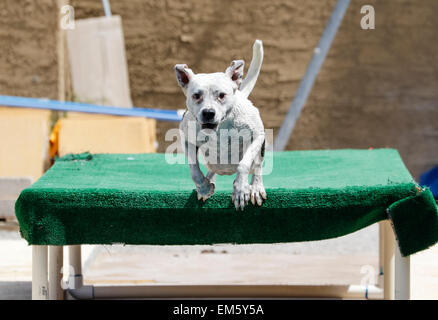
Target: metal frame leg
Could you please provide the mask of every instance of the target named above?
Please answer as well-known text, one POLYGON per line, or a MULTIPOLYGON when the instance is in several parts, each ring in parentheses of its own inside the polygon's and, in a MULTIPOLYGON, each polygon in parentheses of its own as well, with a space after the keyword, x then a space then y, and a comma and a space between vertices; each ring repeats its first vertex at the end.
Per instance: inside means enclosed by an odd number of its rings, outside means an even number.
MULTIPOLYGON (((410 257, 402 257, 399 248, 395 244, 395 237, 389 221, 385 221, 380 224, 380 234, 379 245, 380 255, 379 257, 381 266, 383 262, 383 275, 384 299, 400 299, 405 300, 410 299, 410 257)), ((48 259, 48 246, 34 246, 32 248, 32 299, 64 299, 64 291, 61 287, 62 274, 63 246, 50 246, 50 259, 48 259), (50 276, 50 291, 49 288, 48 273, 50 276), (50 264, 50 270, 48 270, 48 264, 50 264)), ((69 276, 69 286, 75 293, 80 294, 85 293, 84 298, 94 298, 94 291, 92 286, 83 287, 81 249, 80 245, 69 246, 69 262, 71 272, 69 276), (76 290, 81 288, 87 290, 76 290)))
POLYGON ((398 245, 395 251, 395 299, 400 300, 410 300, 410 257, 402 257, 398 245))
POLYGON ((385 227, 384 222, 380 222, 378 223, 379 233, 379 259, 378 263, 379 271, 378 269, 377 287, 384 289, 384 285, 384 241, 385 227))
POLYGON ((33 245, 32 248, 32 300, 48 300, 48 246, 33 245))
POLYGON ((62 277, 63 277, 62 273, 63 261, 63 246, 49 246, 49 300, 64 300, 64 291, 61 285, 62 277))
POLYGON ((69 246, 69 258, 70 272, 74 272, 69 274, 69 288, 74 289, 78 289, 82 287, 83 285, 82 267, 81 250, 81 246, 79 245, 72 245, 74 246, 69 246))
POLYGON ((384 235, 383 239, 384 243, 383 261, 384 285, 384 300, 394 300, 395 284, 395 279, 394 275, 395 265, 394 257, 395 237, 391 226, 389 221, 385 221, 382 225, 383 225, 384 231, 383 233, 384 235))
POLYGON ((383 255, 384 277, 384 299, 394 300, 392 299, 403 300, 410 300, 410 257, 402 257, 399 248, 396 244, 394 233, 389 221, 385 221, 382 225, 383 233, 383 245, 384 251, 383 255))

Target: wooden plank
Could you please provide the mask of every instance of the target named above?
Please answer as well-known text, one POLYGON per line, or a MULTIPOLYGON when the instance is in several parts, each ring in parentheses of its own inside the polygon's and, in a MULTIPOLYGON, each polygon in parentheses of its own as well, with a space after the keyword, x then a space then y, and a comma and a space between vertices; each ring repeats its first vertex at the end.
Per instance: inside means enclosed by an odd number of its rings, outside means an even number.
POLYGON ((114 117, 112 118, 93 119, 81 118, 63 119, 59 135, 59 155, 62 156, 69 153, 80 153, 84 152, 99 153, 146 153, 155 152, 155 135, 151 135, 154 130, 150 125, 155 123, 149 119, 139 118, 122 118, 114 117))
POLYGON ((67 41, 71 68, 73 89, 75 100, 85 102, 122 107, 132 107, 129 84, 121 19, 119 15, 109 17, 99 17, 79 20, 75 20, 75 30, 67 30, 67 41))
POLYGON ((48 160, 49 116, 51 111, 39 110, 34 110, 0 107, 0 138, 0 176, 5 177, 31 177, 35 182, 43 173, 48 160))
MULTIPOLYGON (((120 16, 111 16, 86 19, 75 21, 75 29, 67 31, 67 41, 71 68, 73 89, 75 101, 91 103, 102 105, 129 108, 133 107, 131 100, 122 25, 120 16)), ((91 115, 80 113, 69 112, 67 119, 63 119, 59 139, 59 154, 76 153, 88 151, 94 153, 136 153, 155 152, 156 133, 155 128, 155 120, 137 117, 128 119, 120 117, 101 115, 91 115)))

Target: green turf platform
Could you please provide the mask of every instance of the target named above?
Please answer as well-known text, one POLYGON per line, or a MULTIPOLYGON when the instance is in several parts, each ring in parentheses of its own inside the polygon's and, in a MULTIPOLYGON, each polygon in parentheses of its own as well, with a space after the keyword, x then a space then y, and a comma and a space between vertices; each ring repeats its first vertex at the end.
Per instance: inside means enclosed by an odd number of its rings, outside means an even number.
POLYGON ((141 154, 125 155, 91 154, 72 155, 59 159, 49 171, 33 185, 22 192, 16 204, 16 212, 22 236, 31 244, 48 245, 97 244, 123 243, 128 244, 153 244, 157 245, 234 243, 239 244, 305 241, 326 239, 345 235, 387 218, 392 218, 402 254, 407 255, 431 246, 438 241, 438 219, 436 203, 428 189, 420 190, 405 167, 397 151, 392 149, 365 150, 296 151, 267 154, 266 166, 273 165, 272 173, 264 177, 268 198, 261 208, 250 204, 243 211, 236 211, 231 201, 233 176, 218 176, 215 195, 204 203, 198 202, 187 164, 166 164, 165 154, 141 154))

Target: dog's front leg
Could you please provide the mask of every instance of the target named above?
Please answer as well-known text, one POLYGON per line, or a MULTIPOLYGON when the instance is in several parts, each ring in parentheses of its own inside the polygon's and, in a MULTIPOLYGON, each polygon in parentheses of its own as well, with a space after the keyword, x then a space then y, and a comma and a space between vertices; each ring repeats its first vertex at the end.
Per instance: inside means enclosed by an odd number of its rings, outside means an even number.
POLYGON ((261 132, 254 140, 245 152, 243 157, 239 164, 237 169, 236 178, 233 184, 233 193, 232 200, 237 210, 240 207, 242 211, 248 202, 250 198, 250 186, 248 182, 248 176, 252 165, 255 159, 261 151, 262 145, 265 140, 265 134, 261 132))
POLYGON ((198 147, 187 143, 186 154, 189 161, 189 165, 192 179, 196 186, 197 196, 198 200, 201 200, 205 201, 214 194, 215 184, 215 174, 209 171, 206 178, 199 167, 198 152, 198 147), (190 152, 190 150, 195 150, 195 152, 190 152))
POLYGON ((267 198, 266 192, 263 184, 262 171, 265 149, 265 142, 263 142, 261 149, 254 160, 253 166, 254 170, 250 186, 250 198, 253 205, 257 204, 257 205, 261 206, 264 200, 268 199, 267 198))

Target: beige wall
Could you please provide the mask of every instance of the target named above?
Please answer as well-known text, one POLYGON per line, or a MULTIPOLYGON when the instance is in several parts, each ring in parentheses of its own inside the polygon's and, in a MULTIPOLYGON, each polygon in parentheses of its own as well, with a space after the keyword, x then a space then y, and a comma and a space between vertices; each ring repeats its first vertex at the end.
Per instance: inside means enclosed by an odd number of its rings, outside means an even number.
MULTIPOLYGON (((399 149, 408 167, 415 176, 438 163, 438 39, 438 20, 435 16, 438 11, 438 0, 415 0, 365 1, 353 0, 287 148, 289 149, 393 147, 399 149), (373 3, 376 11, 376 29, 372 31, 360 30, 360 6, 373 3)), ((177 63, 187 63, 196 72, 224 71, 232 59, 244 58, 249 64, 253 40, 259 38, 264 41, 265 57, 262 72, 251 98, 260 109, 266 128, 278 129, 285 115, 336 0, 269 0, 243 0, 239 1, 193 0, 184 1, 174 0, 111 0, 112 13, 122 15, 132 98, 136 107, 184 108, 184 98, 176 84, 173 67, 177 63)), ((8 0, 0 3, 0 40, 7 40, 7 46, 0 46, 0 93, 56 97, 56 47, 54 41, 55 22, 47 18, 55 7, 54 1, 38 1, 31 19, 23 23, 22 4, 31 2, 8 0), (32 83, 33 75, 38 75, 41 82, 32 83)), ((89 0, 73 0, 77 19, 103 15, 101 1, 89 0)), ((164 132, 177 124, 157 122, 159 151, 164 151, 164 132)))
POLYGON ((29 96, 34 97, 46 97, 54 99, 58 97, 57 87, 58 77, 57 68, 56 33, 57 29, 56 4, 55 0, 40 0, 36 1, 18 0, 1 0, 0 5, 0 94, 29 96))

